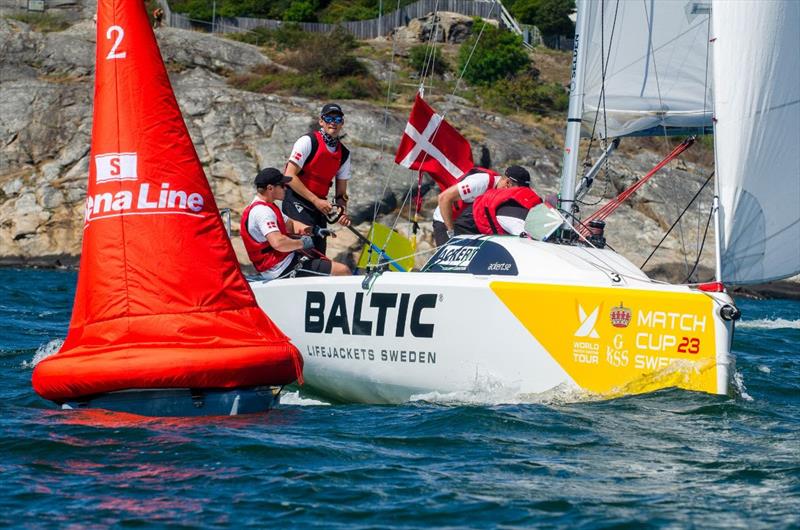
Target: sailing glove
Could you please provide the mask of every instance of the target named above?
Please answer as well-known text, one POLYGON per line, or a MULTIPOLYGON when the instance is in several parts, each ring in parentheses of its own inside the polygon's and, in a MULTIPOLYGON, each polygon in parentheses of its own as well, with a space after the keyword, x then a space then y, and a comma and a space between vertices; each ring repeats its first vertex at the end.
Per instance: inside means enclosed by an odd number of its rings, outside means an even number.
POLYGON ((447 230, 447 234, 448 238, 453 238, 454 236, 454 230, 447 230))
POLYGON ((311 236, 306 235, 302 235, 300 239, 302 243, 302 250, 309 250, 313 248, 314 248, 314 242, 311 236))

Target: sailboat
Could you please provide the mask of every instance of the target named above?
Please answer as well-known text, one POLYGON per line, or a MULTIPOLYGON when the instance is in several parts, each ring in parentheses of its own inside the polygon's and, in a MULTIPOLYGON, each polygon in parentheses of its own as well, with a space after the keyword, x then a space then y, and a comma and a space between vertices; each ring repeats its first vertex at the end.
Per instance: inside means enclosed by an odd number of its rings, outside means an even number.
POLYGON ((259 308, 242 273, 174 95, 144 5, 140 0, 102 0, 98 1, 93 129, 81 259, 73 312, 68 334, 59 352, 38 363, 31 378, 36 393, 66 408, 95 408, 159 416, 230 415, 264 411, 276 404, 282 387, 302 378, 302 359, 296 347, 259 308))
POLYGON ((596 135, 608 139, 647 134, 684 134, 714 129, 716 159, 714 213, 716 233, 716 268, 714 281, 693 285, 671 285, 651 279, 623 256, 578 237, 552 237, 545 241, 505 236, 457 237, 439 249, 420 272, 370 271, 366 277, 306 278, 251 283, 259 304, 299 346, 305 360, 305 388, 330 399, 350 402, 398 403, 420 396, 502 389, 504 395, 522 396, 577 389, 601 398, 640 393, 671 387, 716 394, 730 393, 735 364, 731 351, 735 320, 741 315, 725 286, 771 281, 800 273, 800 58, 800 3, 792 0, 746 1, 579 1, 559 213, 560 233, 576 232, 574 201, 587 181, 577 174, 580 135, 602 110, 603 122, 596 135))

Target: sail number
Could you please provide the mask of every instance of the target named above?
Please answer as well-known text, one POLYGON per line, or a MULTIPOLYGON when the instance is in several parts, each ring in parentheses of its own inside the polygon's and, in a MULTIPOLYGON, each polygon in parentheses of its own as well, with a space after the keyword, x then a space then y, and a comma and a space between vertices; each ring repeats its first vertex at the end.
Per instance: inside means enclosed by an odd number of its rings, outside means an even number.
POLYGON ((684 353, 695 354, 699 353, 699 348, 700 340, 697 338, 682 337, 682 339, 678 347, 677 351, 680 353, 684 353))
POLYGON ((124 31, 122 27, 115 25, 109 27, 106 33, 106 38, 111 41, 112 37, 112 34, 116 34, 116 38, 113 45, 106 58, 107 60, 122 59, 126 57, 126 51, 118 52, 117 50, 124 37, 124 31))

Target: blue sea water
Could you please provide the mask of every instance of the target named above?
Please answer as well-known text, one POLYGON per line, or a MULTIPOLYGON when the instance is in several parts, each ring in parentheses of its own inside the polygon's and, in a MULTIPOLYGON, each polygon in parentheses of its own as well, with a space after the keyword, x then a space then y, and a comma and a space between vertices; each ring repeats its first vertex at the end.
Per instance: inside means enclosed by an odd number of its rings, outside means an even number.
POLYGON ((6 384, 0 388, 0 527, 39 528, 155 527, 162 528, 516 528, 800 528, 800 302, 739 300, 744 317, 737 328, 734 347, 737 358, 737 396, 723 397, 673 390, 607 401, 503 404, 490 390, 468 403, 444 396, 437 402, 413 402, 398 406, 329 405, 290 390, 279 408, 263 415, 207 419, 158 419, 58 411, 31 391, 30 378, 35 360, 57 349, 68 328, 76 275, 65 271, 0 269, 0 363, 6 384))

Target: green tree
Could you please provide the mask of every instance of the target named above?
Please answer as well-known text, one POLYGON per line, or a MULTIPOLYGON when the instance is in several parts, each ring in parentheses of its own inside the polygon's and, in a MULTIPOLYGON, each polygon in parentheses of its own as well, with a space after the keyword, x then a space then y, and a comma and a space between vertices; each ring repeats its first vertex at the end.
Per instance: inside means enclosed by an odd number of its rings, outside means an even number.
POLYGON ((519 22, 525 24, 536 24, 539 7, 541 0, 518 0, 509 7, 510 11, 519 22))
MULTIPOLYGON (((413 47, 409 51, 409 63, 416 72, 422 75, 430 75, 431 52, 429 47, 425 45, 418 45, 413 47)), ((442 56, 439 48, 434 46, 433 48, 433 67, 434 73, 443 74, 449 70, 449 65, 444 57, 442 56)))
POLYGON ((314 38, 308 40, 297 52, 293 65, 302 72, 318 74, 325 78, 335 78, 356 75, 365 75, 368 71, 357 59, 352 51, 358 47, 358 43, 354 36, 338 25, 333 31, 327 34, 315 34, 314 38))
POLYGON ((283 15, 283 20, 294 22, 312 22, 316 21, 316 15, 317 3, 313 0, 294 0, 283 15))
POLYGON ((538 0, 538 6, 536 10, 536 16, 534 24, 538 27, 542 34, 547 36, 554 35, 570 35, 574 33, 574 25, 568 16, 575 11, 575 0, 538 0))
POLYGON ((499 29, 478 19, 473 26, 473 35, 461 45, 459 52, 459 70, 463 70, 467 66, 463 77, 471 84, 485 85, 504 78, 509 78, 526 68, 531 63, 523 46, 521 37, 505 30, 499 29), (480 39, 470 60, 470 55, 481 30, 481 24, 486 24, 480 39))

